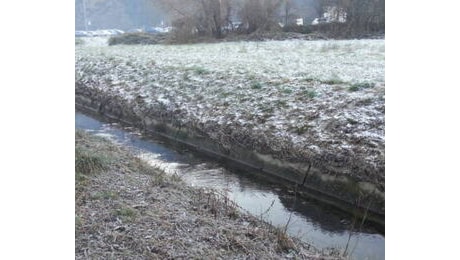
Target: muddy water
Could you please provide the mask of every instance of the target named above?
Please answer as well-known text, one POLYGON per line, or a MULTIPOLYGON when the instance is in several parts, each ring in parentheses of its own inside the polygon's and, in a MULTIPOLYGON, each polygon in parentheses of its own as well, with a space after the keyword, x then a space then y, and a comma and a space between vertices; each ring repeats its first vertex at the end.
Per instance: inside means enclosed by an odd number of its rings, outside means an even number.
MULTIPOLYGON (((288 231, 291 235, 296 236, 320 249, 333 248, 344 250, 348 244, 347 252, 351 253, 351 259, 384 259, 384 237, 371 227, 356 227, 352 233, 350 231, 353 221, 351 216, 311 201, 303 199, 296 199, 293 191, 275 183, 266 181, 247 172, 227 169, 222 165, 212 159, 192 154, 185 149, 168 143, 161 139, 151 136, 145 137, 136 129, 122 126, 116 123, 109 123, 97 118, 76 112, 75 119, 76 128, 92 132, 98 135, 107 137, 117 142, 132 148, 138 155, 153 165, 158 166, 171 173, 176 173, 182 176, 184 180, 192 186, 213 188, 225 193, 242 208, 276 226, 285 226, 289 220, 288 231)), ((355 226, 360 226, 358 222, 355 226)))

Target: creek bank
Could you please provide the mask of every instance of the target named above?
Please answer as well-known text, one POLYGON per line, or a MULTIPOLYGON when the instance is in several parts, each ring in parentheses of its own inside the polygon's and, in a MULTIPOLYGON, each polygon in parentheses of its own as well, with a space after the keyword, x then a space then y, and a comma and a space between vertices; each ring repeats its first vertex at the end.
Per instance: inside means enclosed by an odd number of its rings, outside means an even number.
POLYGON ((181 259, 198 258, 245 259, 337 259, 337 252, 322 252, 294 238, 287 236, 280 228, 276 228, 254 217, 243 212, 225 196, 208 189, 198 189, 187 186, 176 176, 167 175, 159 169, 153 168, 124 148, 105 139, 93 136, 78 130, 75 135, 76 163, 76 205, 75 212, 76 234, 76 259, 112 258, 147 259, 181 259))
POLYGON ((213 141, 206 132, 178 127, 174 124, 174 118, 166 115, 167 111, 155 111, 151 109, 134 106, 118 96, 110 96, 106 93, 99 92, 93 88, 88 88, 76 85, 76 105, 79 109, 130 125, 150 133, 156 134, 178 143, 185 145, 194 151, 222 160, 236 168, 258 172, 276 180, 284 181, 287 185, 296 185, 298 193, 302 196, 318 200, 348 212, 352 212, 360 217, 365 215, 368 221, 384 226, 384 193, 379 191, 377 187, 372 183, 356 181, 346 176, 330 174, 326 174, 307 161, 303 162, 290 162, 281 160, 269 154, 265 154, 255 151, 249 151, 243 146, 238 145, 224 146, 213 141), (144 114, 139 111, 148 110, 151 114, 144 114))

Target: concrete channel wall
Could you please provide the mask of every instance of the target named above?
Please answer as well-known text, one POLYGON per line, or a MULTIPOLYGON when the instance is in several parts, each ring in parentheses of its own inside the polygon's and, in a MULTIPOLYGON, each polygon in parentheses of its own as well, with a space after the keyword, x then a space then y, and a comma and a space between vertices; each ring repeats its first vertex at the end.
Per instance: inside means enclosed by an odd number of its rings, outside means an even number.
POLYGON ((224 147, 208 137, 207 133, 200 132, 194 129, 186 129, 176 126, 170 117, 165 117, 162 111, 153 110, 149 108, 141 108, 117 96, 111 96, 107 93, 103 93, 96 89, 83 86, 76 84, 75 102, 78 109, 114 120, 166 138, 174 142, 185 145, 192 150, 220 160, 237 168, 243 169, 281 181, 288 186, 295 188, 300 196, 312 198, 361 217, 365 216, 367 220, 384 227, 385 195, 375 184, 356 180, 344 175, 338 175, 326 174, 306 160, 302 162, 291 162, 280 160, 271 155, 249 150, 237 144, 224 147))

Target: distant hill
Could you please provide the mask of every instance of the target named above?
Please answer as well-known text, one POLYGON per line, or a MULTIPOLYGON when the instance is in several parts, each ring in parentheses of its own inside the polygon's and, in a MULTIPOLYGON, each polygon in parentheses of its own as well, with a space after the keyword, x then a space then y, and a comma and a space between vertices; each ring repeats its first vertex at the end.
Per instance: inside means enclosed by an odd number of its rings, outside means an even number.
POLYGON ((117 29, 126 30, 137 28, 149 27, 160 24, 165 17, 161 10, 153 5, 151 0, 75 0, 75 30, 117 29), (85 24, 85 14, 86 16, 86 27, 85 24))

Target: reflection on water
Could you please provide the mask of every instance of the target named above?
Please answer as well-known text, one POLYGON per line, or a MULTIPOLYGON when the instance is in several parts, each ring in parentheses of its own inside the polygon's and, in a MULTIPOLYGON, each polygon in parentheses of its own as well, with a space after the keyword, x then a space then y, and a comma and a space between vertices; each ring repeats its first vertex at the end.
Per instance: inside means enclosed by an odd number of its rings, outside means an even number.
POLYGON ((229 171, 216 162, 196 156, 179 147, 172 149, 170 144, 166 145, 159 139, 153 137, 145 138, 134 128, 122 127, 115 123, 109 124, 77 112, 75 116, 76 128, 83 129, 108 138, 132 148, 137 155, 155 166, 162 168, 167 172, 179 174, 188 183, 193 186, 213 188, 225 193, 241 207, 256 216, 260 217, 276 226, 285 226, 289 219, 288 232, 292 235, 297 236, 319 248, 327 248, 331 247, 344 249, 350 237, 348 252, 353 252, 352 259, 384 259, 384 237, 373 230, 368 228, 353 232, 351 236, 349 231, 353 220, 348 216, 311 201, 295 198, 295 194, 281 186, 258 179, 256 180, 247 173, 235 170, 229 171))

